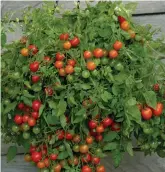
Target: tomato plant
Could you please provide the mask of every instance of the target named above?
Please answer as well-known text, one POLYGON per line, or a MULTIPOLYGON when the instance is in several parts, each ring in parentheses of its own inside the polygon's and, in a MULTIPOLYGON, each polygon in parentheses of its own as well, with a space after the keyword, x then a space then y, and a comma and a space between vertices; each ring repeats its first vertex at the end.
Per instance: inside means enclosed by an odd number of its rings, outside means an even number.
MULTIPOLYGON (((165 89, 164 80, 165 66, 161 59, 165 49, 165 45, 162 38, 152 37, 157 34, 157 30, 150 27, 142 26, 133 22, 132 17, 133 9, 136 7, 132 4, 126 5, 121 2, 115 2, 101 1, 91 6, 89 1, 86 9, 76 8, 66 11, 61 7, 54 7, 54 2, 44 2, 41 7, 32 9, 26 8, 21 16, 22 17, 20 25, 23 30, 24 35, 18 40, 8 43, 3 43, 2 50, 2 69, 1 73, 2 77, 1 95, 2 99, 1 106, 1 128, 5 143, 11 143, 22 146, 26 149, 25 161, 32 161, 43 172, 52 171, 56 172, 65 171, 99 172, 105 171, 105 167, 100 164, 100 160, 107 153, 112 155, 115 167, 119 166, 124 152, 128 152, 132 156, 133 148, 133 143, 131 139, 133 135, 137 141, 139 149, 147 155, 156 152, 161 156, 164 148, 165 132, 165 124, 164 97, 165 89)), ((15 28, 8 28, 10 22, 9 13, 2 21, 2 26, 3 33, 8 33, 8 31, 15 28)), ((7 156, 9 159, 15 155, 16 147, 12 145, 7 156)))

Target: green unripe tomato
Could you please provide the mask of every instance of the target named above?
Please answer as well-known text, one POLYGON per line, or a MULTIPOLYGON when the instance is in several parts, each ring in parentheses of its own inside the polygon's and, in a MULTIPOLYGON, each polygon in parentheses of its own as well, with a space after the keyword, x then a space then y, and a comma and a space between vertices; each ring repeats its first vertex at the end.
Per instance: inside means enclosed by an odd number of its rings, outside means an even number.
POLYGON ((108 57, 104 57, 102 58, 101 59, 101 64, 104 65, 108 64, 108 63, 110 59, 106 58, 108 57))
POLYGON ((158 146, 158 142, 157 141, 153 141, 150 145, 152 149, 156 149, 158 146))
POLYGON ((119 62, 115 64, 114 68, 119 71, 123 71, 124 70, 124 66, 119 62))
POLYGON ((11 77, 11 78, 15 79, 19 79, 20 77, 20 73, 18 72, 14 72, 11 77))
POLYGON ((25 139, 29 139, 30 137, 30 133, 26 132, 23 132, 23 138, 25 139))
POLYGON ((49 172, 49 169, 48 169, 44 168, 46 169, 41 169, 40 172, 49 172))
POLYGON ((75 73, 80 73, 81 72, 81 68, 79 67, 75 67, 74 69, 75 73))
POLYGON ((89 78, 90 74, 90 73, 88 70, 84 70, 82 73, 82 77, 86 79, 89 78))
POLYGON ((153 129, 151 128, 143 128, 143 132, 148 135, 153 133, 153 129))
POLYGON ((62 152, 63 151, 65 150, 65 146, 64 145, 60 145, 58 150, 62 152))
POLYGON ((73 148, 74 153, 75 152, 79 152, 79 148, 80 150, 79 145, 74 145, 73 148))
POLYGON ((74 79, 73 75, 67 75, 67 81, 71 83, 71 81, 72 83, 74 79))
POLYGON ((99 75, 99 71, 95 69, 95 70, 91 72, 92 76, 96 77, 97 76, 99 75))
POLYGON ((111 60, 110 65, 112 67, 114 67, 116 63, 116 60, 111 60))
POLYGON ((17 125, 13 125, 12 127, 12 131, 16 133, 19 131, 19 127, 17 125))
POLYGON ((136 41, 141 41, 142 39, 143 38, 139 35, 136 35, 135 38, 136 41))
POLYGON ((37 135, 38 134, 40 133, 40 128, 38 127, 33 127, 33 133, 37 135))
POLYGON ((5 106, 6 105, 10 104, 10 100, 9 99, 5 99, 4 102, 5 106))
POLYGON ((27 131, 31 128, 30 127, 29 125, 24 123, 22 126, 23 130, 23 131, 27 131))

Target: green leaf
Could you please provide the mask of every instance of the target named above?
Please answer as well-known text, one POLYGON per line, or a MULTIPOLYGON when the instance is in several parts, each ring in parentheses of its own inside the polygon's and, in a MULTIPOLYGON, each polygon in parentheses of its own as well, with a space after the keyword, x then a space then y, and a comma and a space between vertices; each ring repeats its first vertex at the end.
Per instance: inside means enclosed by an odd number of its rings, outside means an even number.
POLYGON ((83 121, 84 119, 84 117, 82 116, 77 116, 73 122, 74 123, 79 123, 83 121))
POLYGON ((156 93, 152 91, 145 91, 147 92, 143 93, 143 95, 146 101, 147 105, 148 105, 153 108, 156 108, 157 101, 156 97, 156 93))
POLYGON ((85 108, 81 108, 75 115, 76 116, 84 116, 82 115, 86 114, 86 109, 85 108))
POLYGON ((7 153, 7 162, 11 162, 9 161, 13 160, 17 153, 17 147, 15 146, 10 146, 7 153))
POLYGON ((53 101, 48 101, 49 107, 52 109, 56 109, 57 107, 57 103, 53 101))
POLYGON ((105 135, 104 134, 104 138, 103 141, 106 142, 110 142, 114 140, 116 137, 117 139, 118 134, 116 133, 118 132, 112 131, 110 132, 105 135))
POLYGON ((39 116, 41 116, 41 114, 42 114, 45 107, 45 105, 41 105, 40 109, 39 110, 39 116))
POLYGON ((23 93, 24 97, 31 98, 33 98, 36 97, 30 94, 29 93, 27 90, 24 90, 23 93))
POLYGON ((42 87, 39 85, 35 84, 32 86, 32 90, 36 92, 38 92, 42 90, 42 87))
POLYGON ((69 104, 76 105, 77 105, 76 101, 75 101, 74 97, 69 95, 67 99, 69 104))
POLYGON ((29 152, 30 146, 30 144, 27 140, 26 142, 22 142, 24 143, 22 144, 24 148, 25 152, 25 153, 29 152))
POLYGON ((101 97, 104 102, 108 102, 111 98, 112 100, 112 96, 111 93, 110 93, 106 91, 103 91, 105 92, 101 94, 101 97))
POLYGON ((29 81, 24 81, 24 85, 28 88, 31 89, 31 86, 29 81))
POLYGON ((59 101, 59 103, 57 107, 57 111, 58 110, 56 115, 59 116, 63 115, 65 113, 67 105, 65 101, 62 99, 59 101))
POLYGON ((31 107, 32 105, 32 100, 30 100, 27 98, 22 96, 22 99, 24 103, 31 107))
POLYGON ((68 158, 69 155, 67 151, 62 151, 64 152, 60 152, 57 159, 62 160, 68 158))
POLYGON ((54 125, 59 124, 60 124, 60 121, 58 117, 56 116, 52 116, 51 114, 47 116, 46 119, 47 123, 50 124, 54 125))
POLYGON ((127 102, 129 106, 131 106, 136 105, 137 101, 136 103, 136 99, 137 98, 134 97, 130 98, 127 102))
POLYGON ((72 158, 73 158, 73 153, 69 143, 65 142, 64 143, 69 156, 72 158))
POLYGON ((115 150, 113 150, 112 153, 112 159, 114 163, 114 166, 117 168, 119 165, 122 159, 123 153, 119 152, 121 151, 117 149, 115 150))
POLYGON ((4 47, 6 43, 7 39, 6 34, 2 32, 1 33, 1 46, 4 47))
POLYGON ((99 113, 99 109, 98 106, 94 106, 96 107, 92 110, 92 116, 94 117, 99 113))
POLYGON ((133 156, 134 152, 133 154, 133 149, 132 142, 130 140, 128 143, 127 141, 126 149, 128 153, 132 156, 133 156))
POLYGON ((136 10, 138 3, 136 2, 130 2, 126 4, 125 3, 125 7, 130 14, 131 14, 136 10))
POLYGON ((66 124, 66 119, 65 115, 61 115, 60 118, 60 122, 62 127, 64 128, 65 127, 67 123, 66 124))
POLYGON ((87 90, 91 88, 92 87, 88 84, 82 84, 80 85, 82 89, 87 90))
POLYGON ((107 144, 103 147, 104 152, 105 151, 108 151, 113 150, 117 148, 118 144, 117 142, 112 142, 107 144))
POLYGON ((17 102, 13 102, 13 103, 8 104, 8 106, 4 109, 3 114, 6 114, 12 110, 14 110, 17 104, 17 102))

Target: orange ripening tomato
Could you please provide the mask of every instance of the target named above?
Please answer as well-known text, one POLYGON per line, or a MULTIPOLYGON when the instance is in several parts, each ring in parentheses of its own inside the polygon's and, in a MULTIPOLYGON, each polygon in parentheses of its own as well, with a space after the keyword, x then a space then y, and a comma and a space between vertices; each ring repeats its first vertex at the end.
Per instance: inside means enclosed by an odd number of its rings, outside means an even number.
POLYGON ((128 32, 129 33, 131 38, 134 39, 136 35, 136 34, 133 30, 129 29, 128 32))
POLYGON ((87 51, 84 52, 84 59, 89 59, 93 56, 92 53, 92 52, 87 50, 87 51))
POLYGON ((101 48, 97 48, 93 51, 93 55, 97 58, 99 58, 103 57, 104 53, 102 49, 101 48))
POLYGON ((62 76, 66 76, 66 73, 64 68, 60 68, 59 71, 59 75, 62 76))
POLYGON ((87 64, 87 69, 91 71, 95 70, 96 68, 96 64, 92 61, 88 61, 87 64))
POLYGON ((118 52, 115 50, 110 50, 109 53, 109 58, 114 59, 118 56, 118 52))
POLYGON ((130 27, 129 23, 127 21, 123 21, 125 22, 122 22, 120 26, 122 30, 128 31, 130 27))
POLYGON ((69 41, 65 41, 67 42, 64 42, 63 47, 65 50, 69 50, 71 47, 71 43, 69 41))
POLYGON ((56 61, 54 64, 54 68, 55 66, 58 70, 59 69, 63 67, 63 62, 61 61, 56 61))
POLYGON ((75 71, 74 70, 73 66, 69 65, 68 64, 65 68, 66 75, 67 74, 71 74, 75 71))
POLYGON ((118 51, 119 50, 121 49, 123 45, 121 41, 116 41, 113 45, 114 49, 118 51))
POLYGON ((29 55, 29 50, 26 48, 22 48, 20 52, 22 56, 26 56, 25 57, 29 55))

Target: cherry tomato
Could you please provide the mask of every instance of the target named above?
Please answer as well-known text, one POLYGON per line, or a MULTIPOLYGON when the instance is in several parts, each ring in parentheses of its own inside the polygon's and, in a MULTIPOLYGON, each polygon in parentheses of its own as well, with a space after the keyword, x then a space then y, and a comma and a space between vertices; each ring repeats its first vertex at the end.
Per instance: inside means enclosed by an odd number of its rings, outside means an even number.
POLYGON ((63 168, 63 167, 68 165, 66 160, 61 160, 60 163, 61 167, 63 168))
POLYGON ((36 135, 40 133, 40 128, 38 127, 33 127, 33 130, 32 130, 35 135, 36 133, 36 135))
POLYGON ((24 123, 25 124, 21 124, 23 125, 21 126, 23 130, 24 131, 28 131, 30 128, 28 124, 24 123))
POLYGON ((60 68, 62 69, 59 69, 59 75, 62 76, 66 76, 66 73, 64 68, 60 68))
POLYGON ((85 70, 83 71, 82 72, 82 77, 86 79, 89 78, 90 74, 89 71, 85 70))
POLYGON ((120 24, 124 22, 125 21, 127 20, 123 17, 122 16, 118 16, 118 20, 120 24))
POLYGON ((78 37, 75 37, 71 40, 70 41, 72 47, 77 47, 80 43, 80 41, 78 37))
POLYGON ((152 110, 148 107, 147 107, 143 109, 142 108, 141 113, 142 117, 144 120, 148 120, 152 118, 152 110))
POLYGON ((109 58, 114 59, 118 56, 118 52, 115 50, 110 50, 109 53, 109 58))
POLYGON ((59 151, 63 152, 65 150, 65 146, 64 145, 60 145, 58 149, 59 151))
POLYGON ((45 167, 45 163, 42 161, 41 161, 37 163, 37 167, 40 169, 46 168, 45 167))
POLYGON ((104 166, 102 165, 100 165, 96 167, 96 172, 105 172, 106 171, 104 166))
POLYGON ((88 127, 91 129, 95 129, 97 126, 97 121, 91 120, 88 122, 88 127))
POLYGON ((104 53, 102 49, 101 48, 97 48, 93 51, 93 55, 97 58, 99 58, 103 57, 104 53))
POLYGON ((50 159, 54 161, 57 159, 58 155, 53 153, 51 154, 50 155, 50 159))
POLYGON ((159 102, 158 104, 157 102, 156 109, 153 109, 153 115, 156 116, 160 116, 162 114, 163 110, 163 104, 159 102))
POLYGON ((115 64, 114 68, 118 71, 123 71, 124 69, 124 67, 121 62, 119 62, 115 64))
POLYGON ((91 71, 95 70, 96 68, 96 64, 92 61, 88 61, 87 64, 87 69, 91 71))
POLYGON ((39 62, 37 61, 30 63, 29 68, 31 72, 37 72, 39 68, 39 62))
POLYGON ((91 51, 85 51, 84 54, 84 59, 89 59, 93 57, 91 56, 93 56, 91 51))
POLYGON ((92 157, 89 153, 85 154, 81 159, 81 161, 84 163, 89 163, 91 161, 92 157))
POLYGON ((30 154, 31 154, 36 151, 37 147, 36 149, 36 146, 32 146, 31 144, 30 149, 30 154))
POLYGON ((62 61, 57 61, 54 63, 54 67, 58 69, 62 68, 64 64, 63 63, 62 61))
POLYGON ((33 83, 37 83, 40 79, 40 76, 36 75, 33 75, 32 78, 31 78, 33 83))
POLYGON ((20 38, 20 43, 25 44, 26 44, 26 43, 28 39, 26 36, 22 36, 21 40, 20 38))
POLYGON ((101 64, 106 65, 108 64, 109 60, 107 57, 103 57, 102 59, 101 57, 101 64))
POLYGON ((74 153, 75 152, 79 152, 80 148, 79 149, 79 145, 74 145, 73 148, 74 153))
POLYGON ((74 165, 74 166, 78 165, 79 161, 79 159, 75 156, 74 155, 73 159, 69 159, 68 162, 70 165, 74 165))
POLYGON ((70 42, 69 41, 65 41, 67 42, 64 42, 63 47, 65 50, 69 50, 71 47, 72 46, 70 42))
POLYGON ((129 33, 131 38, 134 39, 136 35, 136 33, 132 30, 129 29, 128 32, 129 33))
POLYGON ((34 55, 38 53, 38 48, 34 45, 29 45, 28 48, 32 53, 34 55))
POLYGON ((44 56, 44 60, 47 64, 48 63, 51 61, 51 58, 48 56, 44 56))
POLYGON ((120 124, 115 122, 113 122, 111 126, 111 130, 114 131, 118 132, 119 130, 120 132, 120 124))
POLYGON ((81 172, 92 172, 92 169, 90 167, 86 165, 87 166, 84 166, 82 167, 81 172))
POLYGON ((64 138, 64 136, 65 134, 63 130, 57 130, 56 133, 58 140, 63 140, 64 138))
POLYGON ((113 121, 110 117, 107 117, 103 119, 102 123, 104 127, 104 128, 108 128, 107 127, 112 125, 113 121))
POLYGON ((25 106, 24 103, 19 103, 17 106, 17 107, 19 110, 23 110, 25 106))
POLYGON ((32 117, 31 116, 28 120, 28 125, 32 127, 36 125, 36 120, 32 117))
POLYGON ((68 140, 72 140, 73 139, 73 135, 71 133, 67 132, 65 134, 65 139, 68 140))
POLYGON ((65 68, 66 75, 67 74, 71 74, 75 71, 74 70, 73 66, 69 65, 68 64, 65 68))
POLYGON ((157 90, 158 92, 160 88, 158 83, 153 85, 153 90, 157 92, 157 90))
POLYGON ((86 139, 86 143, 88 144, 92 144, 93 142, 93 137, 91 136, 87 136, 86 139))
POLYGON ((24 157, 24 159, 26 162, 30 162, 31 160, 31 156, 28 154, 27 153, 24 157))
POLYGON ((84 144, 82 145, 80 145, 80 153, 83 153, 84 154, 88 152, 89 150, 89 149, 88 145, 84 144))
POLYGON ((127 21, 123 21, 125 22, 122 22, 120 26, 122 30, 128 31, 130 27, 129 23, 127 21))
POLYGON ((51 96, 53 95, 53 89, 49 87, 46 87, 45 90, 46 95, 51 96))
POLYGON ((64 60, 65 57, 64 54, 60 53, 61 52, 58 52, 55 57, 56 61, 60 61, 64 60))
POLYGON ((119 50, 121 49, 123 45, 121 41, 117 41, 113 44, 113 48, 118 51, 119 50))
POLYGON ((41 106, 41 102, 38 100, 34 100, 32 103, 32 107, 34 111, 39 111, 39 110, 41 106))
POLYGON ((59 36, 60 40, 68 40, 69 38, 69 34, 67 33, 63 33, 59 36))
POLYGON ((68 82, 71 82, 69 83, 73 82, 74 78, 72 75, 67 75, 67 78, 66 78, 68 82))
POLYGON ((37 162, 38 162, 42 159, 42 155, 41 152, 38 152, 34 151, 33 153, 32 151, 31 159, 32 157, 32 161, 37 162))
POLYGON ((90 130, 89 134, 94 137, 96 137, 97 133, 95 130, 94 128, 94 130, 90 130))
POLYGON ((91 160, 94 165, 98 165, 100 162, 100 158, 95 156, 91 158, 93 159, 91 160))
POLYGON ((20 52, 22 56, 26 57, 29 56, 29 50, 26 48, 22 48, 20 52))
POLYGON ((96 127, 96 132, 99 133, 103 133, 104 132, 104 128, 102 124, 96 127))
POLYGON ((108 51, 104 49, 103 51, 104 57, 107 57, 108 55, 108 51))
POLYGON ((34 112, 31 113, 31 116, 35 119, 37 120, 39 117, 39 112, 34 111, 34 112))
POLYGON ((98 135, 96 135, 95 138, 97 142, 99 142, 103 140, 103 136, 100 134, 98 135))
POLYGON ((76 64, 76 60, 72 59, 70 59, 67 61, 67 65, 70 65, 74 67, 76 64))
POLYGON ((20 115, 15 115, 14 120, 15 123, 19 125, 20 123, 21 125, 23 121, 23 117, 20 115))
POLYGON ((80 135, 77 134, 73 136, 73 141, 74 143, 78 143, 82 140, 81 139, 80 135))
POLYGON ((29 139, 30 137, 30 133, 26 132, 23 132, 23 138, 25 139, 29 139))
POLYGON ((45 167, 49 167, 50 166, 50 162, 49 158, 45 158, 44 161, 45 167))
POLYGON ((53 168, 54 172, 61 172, 62 166, 59 164, 57 164, 53 166, 53 168))

